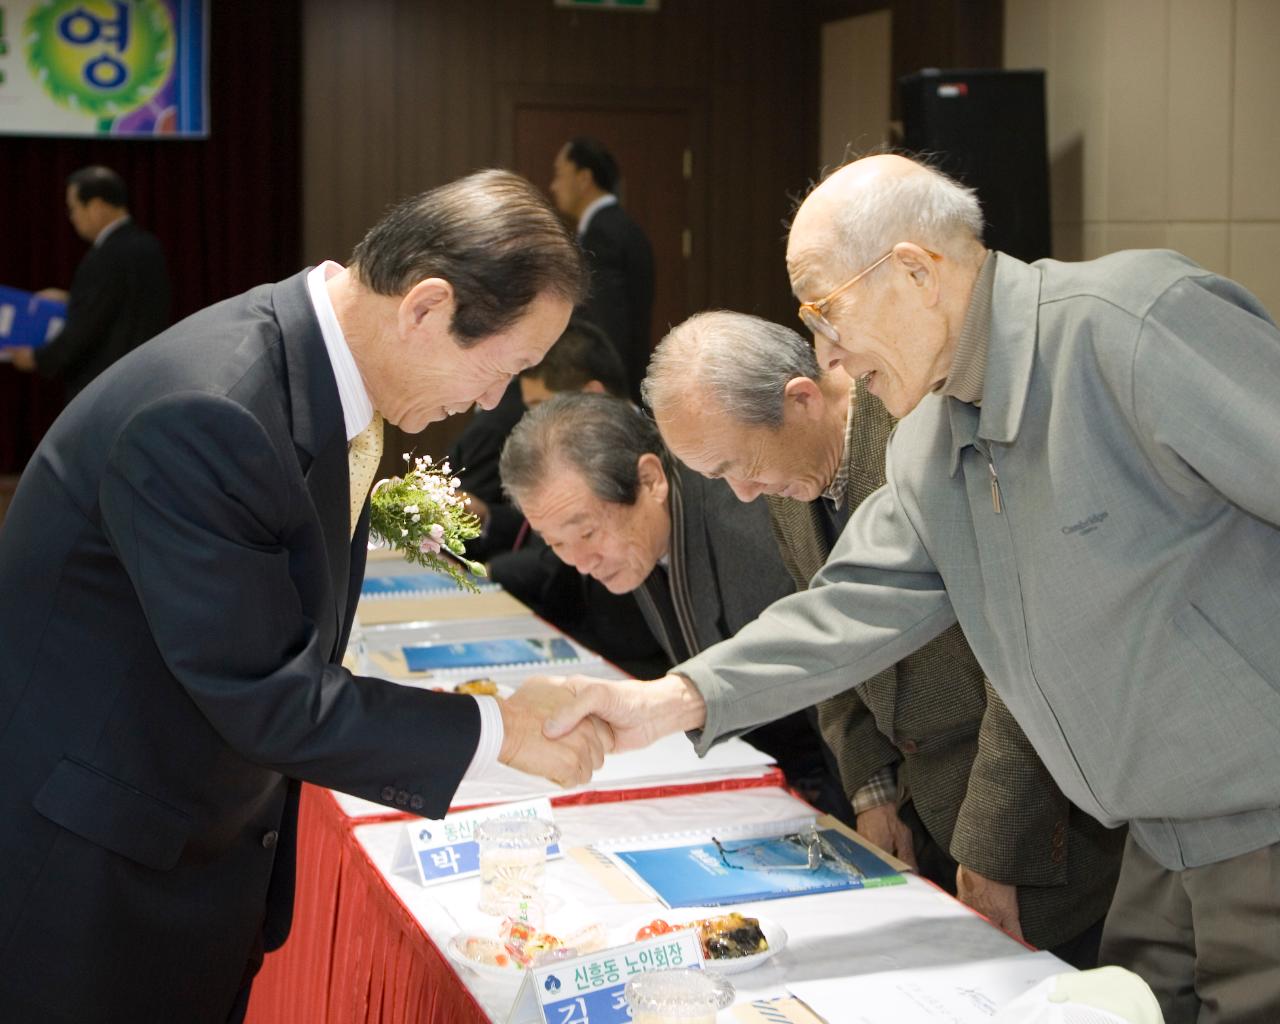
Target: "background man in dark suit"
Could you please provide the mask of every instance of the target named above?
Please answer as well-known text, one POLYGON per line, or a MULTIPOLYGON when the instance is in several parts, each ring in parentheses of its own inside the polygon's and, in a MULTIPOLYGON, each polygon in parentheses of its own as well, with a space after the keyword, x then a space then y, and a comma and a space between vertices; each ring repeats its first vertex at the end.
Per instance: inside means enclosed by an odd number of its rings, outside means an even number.
POLYGON ((51 429, 27 466, 0 537, 0 779, 0 1020, 224 1022, 241 1018, 261 952, 284 942, 291 913, 298 778, 428 816, 442 816, 461 777, 498 760, 570 785, 587 779, 607 740, 589 729, 564 746, 542 740, 537 723, 553 703, 534 684, 506 702, 434 693, 352 675, 340 665, 363 576, 372 474, 383 417, 410 432, 472 405, 494 405, 514 374, 538 361, 563 328, 584 284, 580 256, 556 215, 528 181, 488 170, 401 203, 366 235, 347 269, 331 262, 205 309, 119 361, 76 398, 51 429))
POLYGON ((116 173, 102 166, 90 166, 71 174, 66 187, 66 208, 75 231, 92 245, 77 267, 69 293, 50 288, 39 293, 68 303, 66 326, 53 340, 37 349, 14 348, 13 363, 20 370, 38 370, 43 376, 64 378, 68 400, 112 363, 165 328, 170 320, 170 286, 162 250, 156 238, 137 225, 129 215, 126 185, 116 173))
MULTIPOLYGON (((533 409, 516 427, 504 448, 501 471, 504 485, 557 556, 616 595, 632 594, 652 633, 675 664, 728 637, 793 588, 773 541, 764 505, 740 503, 723 483, 710 481, 674 463, 651 420, 628 402, 600 395, 564 393, 533 409)), ((825 757, 821 738, 804 712, 796 712, 747 732, 745 738, 775 758, 792 783, 823 804, 823 809, 848 818, 848 807, 825 757)))
POLYGON ((654 274, 652 248, 642 229, 625 213, 615 194, 620 176, 616 161, 598 140, 579 136, 564 145, 555 159, 550 190, 560 211, 576 223, 577 234, 587 259, 591 280, 582 313, 605 332, 624 360, 633 400, 639 402, 639 388, 650 354, 654 274))
MULTIPOLYGON (((897 664, 819 705, 823 735, 835 753, 861 832, 1009 930, 1083 968, 1095 966, 1103 922, 1118 876, 1125 832, 1106 828, 1071 804, 1052 780, 1008 709, 990 685, 956 625, 897 664)), ((721 477, 744 502, 764 495, 783 561, 799 590, 821 569, 853 512, 885 482, 885 453, 895 421, 883 406, 838 368, 822 373, 811 345, 791 329, 737 312, 698 314, 675 328, 656 349, 644 390, 671 451, 692 469, 721 477)))

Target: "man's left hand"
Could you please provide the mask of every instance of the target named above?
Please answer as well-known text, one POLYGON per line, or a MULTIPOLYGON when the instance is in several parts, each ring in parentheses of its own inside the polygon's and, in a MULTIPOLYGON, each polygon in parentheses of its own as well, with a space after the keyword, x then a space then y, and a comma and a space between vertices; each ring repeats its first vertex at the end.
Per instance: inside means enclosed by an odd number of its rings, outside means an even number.
POLYGON ((958 898, 1015 938, 1023 939, 1018 907, 1016 887, 990 880, 961 864, 957 869, 956 884, 958 898))
POLYGON ((36 364, 33 347, 27 346, 14 346, 9 348, 12 363, 16 369, 25 372, 32 372, 36 370, 36 364))

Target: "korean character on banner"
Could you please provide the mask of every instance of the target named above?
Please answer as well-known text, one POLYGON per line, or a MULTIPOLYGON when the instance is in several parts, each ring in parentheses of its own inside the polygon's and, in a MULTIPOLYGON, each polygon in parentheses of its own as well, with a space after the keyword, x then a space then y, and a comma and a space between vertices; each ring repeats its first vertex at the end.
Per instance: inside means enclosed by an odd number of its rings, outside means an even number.
POLYGON ((580 992, 588 990, 591 986, 589 974, 585 964, 574 969, 574 979, 575 989, 580 992))
POLYGON ((606 958, 602 963, 605 979, 608 984, 617 984, 621 979, 621 974, 615 958, 606 958))
POLYGON ((669 947, 657 947, 650 951, 652 955, 653 963, 654 967, 661 969, 668 967, 668 955, 669 947))
POLYGON ((607 982, 608 976, 601 962, 593 962, 589 965, 590 975, 590 983, 593 988, 601 986, 607 982))
POLYGON ((628 1009, 625 989, 620 989, 615 992, 613 1002, 610 1009, 614 1011, 624 1010, 628 1009))
POLYGON ((459 857, 457 852, 452 846, 429 852, 431 859, 436 868, 454 873, 458 873, 459 857))
POLYGON ((115 19, 104 19, 81 6, 67 13, 57 22, 58 34, 71 45, 88 47, 104 42, 115 49, 116 57, 105 50, 84 65, 83 76, 90 85, 102 89, 113 89, 123 84, 128 76, 128 70, 118 56, 126 51, 129 41, 129 9, 127 3, 113 0, 115 19))
POLYGON ((672 966, 683 966, 683 949, 679 943, 672 943, 667 948, 670 958, 670 962, 672 966))
POLYGON ((453 823, 446 821, 444 824, 445 837, 448 842, 453 843, 458 841, 461 837, 461 830, 453 823))
POLYGON ((643 972, 649 970, 653 966, 649 950, 641 950, 635 954, 634 960, 630 955, 623 955, 626 962, 629 975, 643 972))

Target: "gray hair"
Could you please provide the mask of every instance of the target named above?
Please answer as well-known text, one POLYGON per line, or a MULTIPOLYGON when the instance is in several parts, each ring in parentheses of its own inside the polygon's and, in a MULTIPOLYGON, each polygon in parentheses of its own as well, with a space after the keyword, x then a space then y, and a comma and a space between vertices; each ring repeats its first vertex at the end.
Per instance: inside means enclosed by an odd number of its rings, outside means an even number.
POLYGON ((776 429, 783 425, 784 391, 790 381, 803 376, 817 381, 822 374, 812 346, 796 331, 752 315, 721 310, 698 313, 672 329, 654 350, 641 390, 644 400, 656 413, 689 402, 691 389, 696 389, 739 422, 776 429))
POLYGON ((976 192, 938 170, 916 160, 920 173, 875 176, 840 205, 832 226, 840 256, 851 272, 868 266, 899 242, 910 241, 955 258, 962 255, 960 248, 982 239, 984 220, 976 192))
POLYGON ((652 421, 628 401, 606 395, 573 392, 559 394, 529 411, 518 423, 506 441, 500 459, 499 470, 505 492, 516 504, 545 481, 554 466, 567 466, 580 474, 596 497, 615 504, 634 505, 639 491, 638 462, 643 454, 654 453, 667 464, 666 450, 652 421))

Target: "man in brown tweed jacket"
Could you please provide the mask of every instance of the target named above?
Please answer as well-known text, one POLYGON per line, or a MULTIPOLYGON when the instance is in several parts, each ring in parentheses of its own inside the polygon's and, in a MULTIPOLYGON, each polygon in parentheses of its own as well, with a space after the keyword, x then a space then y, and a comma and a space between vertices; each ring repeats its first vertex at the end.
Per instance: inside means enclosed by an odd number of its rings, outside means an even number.
MULTIPOLYGON (((1012 716, 985 678, 957 625, 896 665, 818 706, 823 734, 834 753, 861 832, 1008 929, 1080 966, 1092 966, 1119 867, 1125 831, 1108 830, 1070 804, 1052 781, 1012 716)), ((743 502, 765 495, 782 559, 800 590, 821 567, 853 510, 884 483, 885 451, 894 422, 881 404, 838 369, 822 375, 810 345, 789 329, 744 314, 717 312, 695 316, 672 331, 655 352, 645 389, 666 442, 691 469, 725 480, 743 502)))

